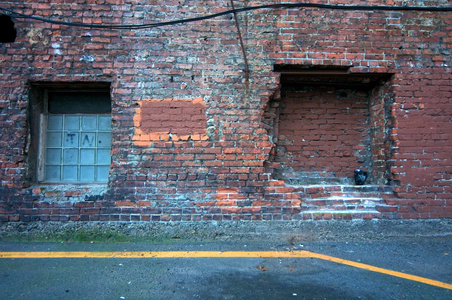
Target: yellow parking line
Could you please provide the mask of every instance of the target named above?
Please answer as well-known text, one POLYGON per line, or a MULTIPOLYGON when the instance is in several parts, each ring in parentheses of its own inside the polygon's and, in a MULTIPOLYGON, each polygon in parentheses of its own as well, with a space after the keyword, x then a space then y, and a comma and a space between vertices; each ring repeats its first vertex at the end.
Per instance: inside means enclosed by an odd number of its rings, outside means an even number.
POLYGON ((307 251, 292 251, 288 252, 266 251, 227 251, 223 252, 219 251, 145 251, 101 252, 74 252, 0 252, 0 258, 92 258, 315 258, 333 262, 358 268, 419 282, 447 289, 452 290, 452 284, 447 283, 418 276, 377 267, 370 265, 307 251))
POLYGON ((352 261, 329 256, 311 252, 312 256, 311 257, 334 262, 362 269, 380 273, 397 277, 419 282, 443 288, 452 290, 452 284, 445 283, 440 281, 430 279, 418 276, 400 272, 390 270, 352 261))
POLYGON ((219 251, 143 251, 103 252, 74 252, 0 252, 0 258, 221 258, 219 257, 228 258, 286 258, 290 257, 294 258, 305 257, 311 257, 311 252, 305 251, 280 252, 272 251, 227 251, 223 252, 219 251))

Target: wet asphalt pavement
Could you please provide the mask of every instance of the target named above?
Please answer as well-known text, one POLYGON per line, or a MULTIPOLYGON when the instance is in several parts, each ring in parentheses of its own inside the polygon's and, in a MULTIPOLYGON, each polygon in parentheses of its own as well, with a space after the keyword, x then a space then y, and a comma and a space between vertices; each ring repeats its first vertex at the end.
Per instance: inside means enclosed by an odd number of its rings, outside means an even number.
MULTIPOLYGON (((439 287, 413 280, 405 279, 316 258, 188 258, 174 257, 165 258, 0 258, 0 299, 7 299, 452 299, 452 289, 439 287)), ((262 242, 204 242, 173 241, 166 243, 24 243, 0 242, 0 252, 21 251, 188 251, 288 251, 305 250, 439 281, 445 283, 452 284, 452 237, 398 239, 382 241, 334 242, 312 242, 288 244, 274 244, 270 241, 262 242)))

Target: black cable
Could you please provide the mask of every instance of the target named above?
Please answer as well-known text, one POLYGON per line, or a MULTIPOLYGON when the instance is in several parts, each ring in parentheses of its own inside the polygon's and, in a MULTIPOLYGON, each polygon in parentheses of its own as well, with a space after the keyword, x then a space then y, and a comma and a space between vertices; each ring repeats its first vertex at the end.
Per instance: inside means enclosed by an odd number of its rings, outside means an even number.
POLYGON ((432 7, 408 6, 392 6, 358 5, 337 5, 325 4, 303 3, 285 3, 280 4, 274 4, 240 8, 200 17, 164 22, 142 24, 138 25, 134 24, 116 25, 90 24, 59 21, 34 16, 17 12, 0 6, 0 10, 9 13, 11 18, 18 18, 31 19, 48 23, 53 24, 77 27, 108 29, 141 29, 159 27, 187 23, 210 19, 230 14, 251 11, 261 9, 279 9, 283 8, 287 9, 300 8, 316 8, 336 10, 374 11, 416 11, 439 12, 445 12, 452 11, 452 7, 440 7, 436 6, 432 7))

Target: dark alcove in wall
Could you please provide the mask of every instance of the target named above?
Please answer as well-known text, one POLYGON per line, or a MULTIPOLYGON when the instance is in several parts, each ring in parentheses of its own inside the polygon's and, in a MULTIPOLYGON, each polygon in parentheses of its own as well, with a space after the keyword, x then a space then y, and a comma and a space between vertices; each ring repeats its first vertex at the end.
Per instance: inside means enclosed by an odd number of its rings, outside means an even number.
POLYGON ((12 21, 11 17, 4 15, 0 15, 0 29, 1 27, 0 34, 0 43, 10 43, 15 42, 16 36, 16 30, 14 26, 14 22, 12 21))

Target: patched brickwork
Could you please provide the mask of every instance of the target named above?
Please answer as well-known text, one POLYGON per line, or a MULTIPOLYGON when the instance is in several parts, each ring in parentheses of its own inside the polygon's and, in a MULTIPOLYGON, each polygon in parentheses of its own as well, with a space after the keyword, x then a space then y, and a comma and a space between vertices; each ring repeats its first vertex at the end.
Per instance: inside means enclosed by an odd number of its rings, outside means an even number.
POLYGON ((136 145, 148 146, 154 141, 181 141, 194 140, 196 141, 208 139, 207 132, 207 121, 205 113, 205 105, 200 97, 194 100, 174 99, 154 99, 144 100, 139 102, 140 108, 137 109, 134 118, 135 133, 133 138, 136 145))
POLYGON ((276 162, 280 162, 282 176, 286 178, 298 179, 302 182, 313 184, 346 182, 353 177, 352 175, 355 169, 362 169, 371 171, 370 158, 370 140, 368 124, 369 107, 365 92, 361 93, 351 90, 340 90, 332 88, 323 88, 307 87, 303 90, 287 90, 282 94, 279 124, 279 139, 276 158, 276 162))
MULTIPOLYGON (((0 221, 145 221, 316 220, 394 218, 452 218, 452 71, 450 64, 452 12, 439 10, 451 4, 445 0, 433 1, 375 0, 364 4, 397 7, 435 7, 434 11, 359 9, 339 9, 323 7, 262 9, 239 12, 237 16, 244 44, 242 49, 232 13, 190 23, 142 28, 81 27, 47 23, 27 18, 11 18, 17 35, 13 41, 0 44, 0 221), (111 160, 107 183, 43 183, 38 174, 47 160, 41 148, 50 141, 61 147, 60 140, 44 137, 47 89, 82 90, 95 87, 110 90, 111 104, 111 160), (370 170, 369 181, 362 188, 352 185, 352 172, 356 167, 370 170), (242 50, 246 52, 248 64, 246 68, 242 50), (249 80, 245 79, 245 69, 249 70, 249 80)), ((21 13, 54 20, 98 25, 145 24, 200 17, 230 10, 230 1, 79 0, 73 1, 28 0, 24 1, 3 1, 0 6, 21 13)), ((363 1, 319 1, 309 3, 362 5, 363 1)), ((236 8, 268 4, 261 1, 250 3, 234 1, 236 8)))

